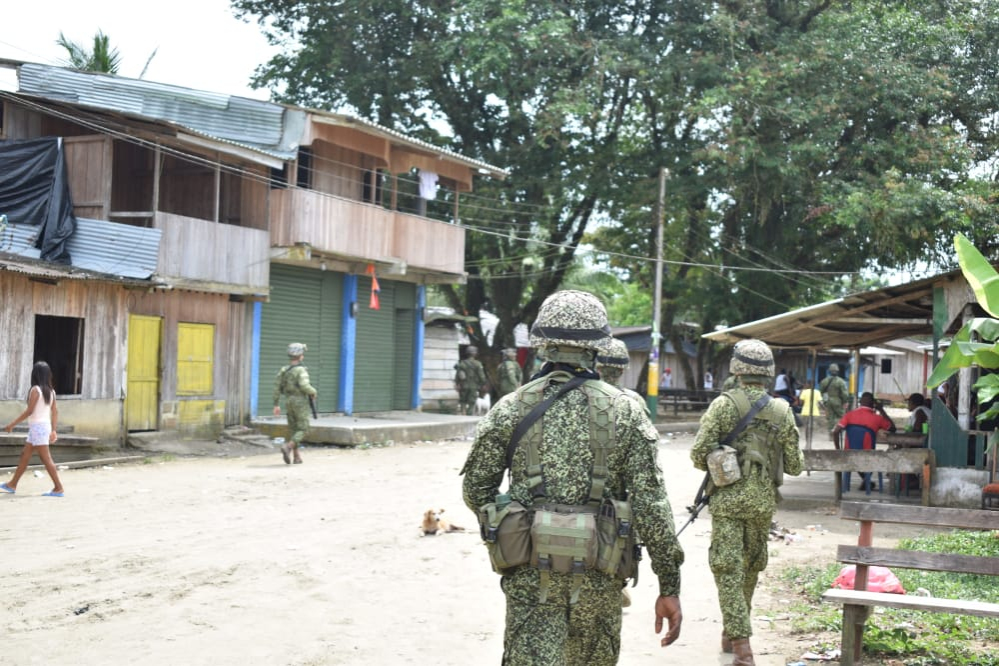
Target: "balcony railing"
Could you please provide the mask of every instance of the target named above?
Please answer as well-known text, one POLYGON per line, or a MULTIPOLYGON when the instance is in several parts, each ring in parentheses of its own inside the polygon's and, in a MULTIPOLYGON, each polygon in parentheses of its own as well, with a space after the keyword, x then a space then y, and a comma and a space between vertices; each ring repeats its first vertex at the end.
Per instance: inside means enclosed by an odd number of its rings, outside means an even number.
POLYGON ((156 212, 153 226, 162 230, 157 273, 161 277, 201 283, 215 283, 228 292, 230 287, 238 287, 237 291, 249 293, 267 293, 269 281, 269 255, 270 239, 267 231, 219 223, 162 212, 156 212))
POLYGON ((402 261, 408 266, 407 270, 461 274, 464 270, 465 229, 457 225, 388 210, 376 205, 363 203, 301 188, 271 191, 271 241, 273 245, 286 247, 305 242, 320 252, 366 261, 402 261))

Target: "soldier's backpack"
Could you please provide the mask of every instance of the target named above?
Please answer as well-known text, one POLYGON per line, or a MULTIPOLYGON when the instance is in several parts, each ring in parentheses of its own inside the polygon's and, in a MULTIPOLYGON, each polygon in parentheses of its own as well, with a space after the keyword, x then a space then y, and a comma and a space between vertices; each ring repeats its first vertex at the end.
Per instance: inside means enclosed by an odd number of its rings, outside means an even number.
POLYGON ((593 459, 589 498, 584 505, 567 505, 548 502, 539 451, 543 429, 534 425, 548 406, 567 392, 583 385, 584 378, 575 377, 566 382, 557 393, 546 400, 541 400, 543 389, 549 380, 549 376, 526 385, 519 395, 522 414, 526 413, 511 437, 507 452, 507 470, 511 466, 515 449, 524 448, 527 459, 527 487, 533 503, 526 507, 504 495, 479 509, 480 525, 494 570, 503 575, 518 566, 532 566, 540 571, 540 602, 546 601, 551 572, 574 574, 570 603, 578 601, 584 572, 596 570, 621 579, 636 578, 640 556, 633 527, 630 501, 606 497, 604 491, 608 474, 606 463, 608 451, 615 445, 613 434, 613 404, 620 391, 603 383, 592 382, 581 389, 587 397, 589 409, 590 443, 593 459))
POLYGON ((763 404, 758 410, 755 405, 751 405, 745 392, 738 390, 722 393, 733 402, 741 417, 747 421, 746 436, 737 442, 729 442, 730 446, 735 449, 739 470, 740 478, 748 478, 755 467, 778 487, 783 484, 783 448, 774 444, 774 438, 786 420, 790 405, 784 400, 760 399, 763 404))

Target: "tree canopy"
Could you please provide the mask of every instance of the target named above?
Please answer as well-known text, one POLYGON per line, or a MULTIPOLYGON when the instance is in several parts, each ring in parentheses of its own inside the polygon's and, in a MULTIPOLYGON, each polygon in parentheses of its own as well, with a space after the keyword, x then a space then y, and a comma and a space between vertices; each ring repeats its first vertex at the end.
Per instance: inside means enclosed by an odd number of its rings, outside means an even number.
POLYGON ((515 323, 532 321, 543 298, 562 285, 585 240, 626 281, 652 291, 658 171, 667 168, 663 330, 669 332, 678 316, 710 329, 719 323, 739 323, 826 298, 842 283, 837 278, 866 269, 902 268, 924 261, 950 264, 949 240, 961 230, 989 254, 997 244, 994 175, 980 169, 997 155, 995 109, 999 107, 999 0, 809 2, 677 2, 673 0, 578 1, 469 0, 465 2, 361 0, 349 3, 275 3, 264 0, 234 0, 238 14, 257 17, 269 40, 284 50, 258 69, 255 82, 284 102, 352 111, 373 121, 511 170, 512 176, 502 183, 481 181, 465 212, 468 286, 445 290, 455 308, 474 313, 485 302, 501 319, 493 345, 508 346, 515 323))

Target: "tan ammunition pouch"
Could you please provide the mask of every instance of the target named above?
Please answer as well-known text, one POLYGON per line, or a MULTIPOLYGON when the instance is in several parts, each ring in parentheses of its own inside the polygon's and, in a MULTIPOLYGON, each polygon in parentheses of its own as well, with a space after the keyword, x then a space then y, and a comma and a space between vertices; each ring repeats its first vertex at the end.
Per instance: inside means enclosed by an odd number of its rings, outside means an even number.
POLYGON ((478 514, 481 536, 487 547, 493 571, 502 575, 510 572, 513 568, 528 564, 531 557, 531 528, 534 512, 527 510, 520 502, 510 501, 509 496, 499 495, 496 501, 480 507, 478 514))

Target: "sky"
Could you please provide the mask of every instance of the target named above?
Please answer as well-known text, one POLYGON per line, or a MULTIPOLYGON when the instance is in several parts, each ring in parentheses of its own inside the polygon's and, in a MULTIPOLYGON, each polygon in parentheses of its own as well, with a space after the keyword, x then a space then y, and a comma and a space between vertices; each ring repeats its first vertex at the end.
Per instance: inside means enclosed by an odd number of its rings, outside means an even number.
POLYGON ((149 81, 259 99, 267 99, 267 92, 249 88, 249 81, 256 66, 267 61, 276 51, 267 44, 258 26, 235 18, 228 0, 172 0, 160 4, 133 0, 96 0, 89 2, 62 0, 21 0, 6 3, 2 13, 4 28, 0 33, 0 59, 13 59, 52 65, 65 65, 66 51, 56 44, 60 31, 71 41, 90 48, 98 29, 109 37, 111 46, 117 49, 121 58, 119 75, 138 79, 153 49, 157 50, 143 78, 149 81))

